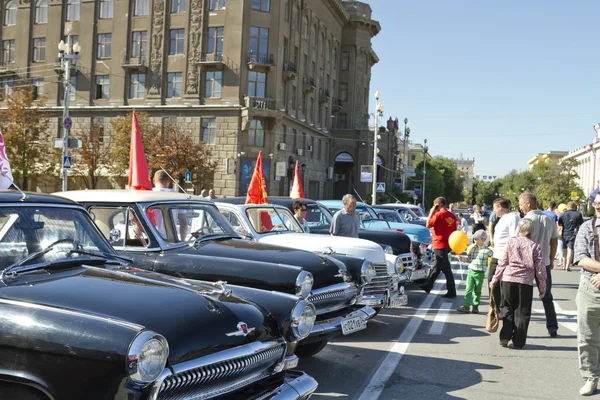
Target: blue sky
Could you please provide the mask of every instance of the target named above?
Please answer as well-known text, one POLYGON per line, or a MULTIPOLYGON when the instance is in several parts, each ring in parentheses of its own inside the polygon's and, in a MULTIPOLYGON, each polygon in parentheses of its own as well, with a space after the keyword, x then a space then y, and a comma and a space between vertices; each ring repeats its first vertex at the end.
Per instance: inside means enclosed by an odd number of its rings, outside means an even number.
POLYGON ((600 120, 600 2, 591 0, 573 2, 532 0, 518 1, 434 0, 369 0, 374 18, 381 22, 382 30, 373 40, 373 46, 381 61, 372 69, 370 109, 374 111, 374 92, 379 89, 385 120, 389 117, 408 118, 413 140, 421 143, 427 138, 431 154, 455 158, 475 158, 475 174, 503 176, 513 169, 522 170, 527 169, 527 161, 537 153, 561 150, 566 151, 592 142, 595 134, 592 126, 600 120))

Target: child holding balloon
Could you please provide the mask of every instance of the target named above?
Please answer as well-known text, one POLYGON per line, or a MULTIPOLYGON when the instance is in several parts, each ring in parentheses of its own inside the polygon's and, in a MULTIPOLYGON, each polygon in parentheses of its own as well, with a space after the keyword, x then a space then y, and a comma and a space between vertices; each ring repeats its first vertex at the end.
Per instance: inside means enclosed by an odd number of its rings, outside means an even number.
POLYGON ((474 233, 473 238, 475 243, 471 244, 467 249, 468 273, 463 305, 457 309, 458 312, 465 313, 470 313, 471 300, 473 305, 472 309, 472 313, 479 313, 478 305, 479 307, 483 284, 485 277, 485 271, 488 265, 488 260, 493 254, 491 249, 486 245, 487 235, 484 229, 480 229, 474 233))

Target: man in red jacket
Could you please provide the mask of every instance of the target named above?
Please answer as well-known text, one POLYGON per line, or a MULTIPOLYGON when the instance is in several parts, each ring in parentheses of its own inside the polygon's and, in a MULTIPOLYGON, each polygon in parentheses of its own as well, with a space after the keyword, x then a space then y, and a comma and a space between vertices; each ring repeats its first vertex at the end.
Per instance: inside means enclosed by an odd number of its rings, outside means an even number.
POLYGON ((435 257, 434 271, 428 280, 422 287, 429 294, 440 272, 443 272, 446 278, 447 293, 441 297, 448 298, 456 298, 456 288, 449 258, 449 254, 451 250, 448 241, 451 234, 456 230, 457 220, 453 213, 446 209, 446 199, 443 197, 439 197, 434 200, 434 205, 430 211, 427 223, 427 227, 432 228, 432 241, 435 257))

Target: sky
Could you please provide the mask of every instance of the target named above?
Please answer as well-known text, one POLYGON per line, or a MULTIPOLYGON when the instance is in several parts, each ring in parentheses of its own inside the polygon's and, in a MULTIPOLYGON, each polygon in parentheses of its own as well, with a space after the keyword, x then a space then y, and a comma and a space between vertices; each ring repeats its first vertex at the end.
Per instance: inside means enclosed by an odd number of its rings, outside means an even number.
POLYGON ((431 156, 475 158, 475 174, 503 176, 514 169, 520 171, 528 168, 527 161, 537 154, 550 151, 568 151, 592 142, 595 136, 593 125, 600 121, 600 1, 588 0, 568 1, 518 0, 492 1, 468 0, 367 0, 373 10, 372 18, 380 22, 382 31, 372 39, 372 44, 381 61, 372 68, 370 112, 375 110, 375 91, 379 91, 385 119, 398 117, 401 122, 406 116, 413 141, 421 143, 427 138, 431 156))

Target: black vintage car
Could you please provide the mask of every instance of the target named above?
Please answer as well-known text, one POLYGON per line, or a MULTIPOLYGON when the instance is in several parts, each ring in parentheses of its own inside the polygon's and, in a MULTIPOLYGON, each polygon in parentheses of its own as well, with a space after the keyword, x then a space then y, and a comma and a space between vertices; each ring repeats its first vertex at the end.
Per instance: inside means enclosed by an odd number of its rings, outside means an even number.
POLYGON ((305 251, 246 241, 238 235, 219 212, 213 203, 181 193, 158 191, 98 190, 86 190, 56 193, 85 205, 100 229, 119 253, 133 259, 138 267, 152 271, 189 279, 218 280, 259 289, 272 290, 298 295, 314 304, 317 311, 317 321, 310 335, 297 345, 296 354, 300 356, 311 356, 322 350, 333 335, 350 334, 366 328, 367 320, 375 316, 375 310, 369 306, 355 304, 360 291, 357 280, 364 276, 375 276, 375 270, 371 263, 365 262, 354 275, 348 271, 344 263, 333 258, 305 251))
POLYGON ((298 362, 291 349, 296 341, 308 335, 313 326, 316 313, 313 305, 295 296, 215 283, 175 278, 138 269, 116 254, 81 206, 57 197, 5 191, 0 193, 0 335, 0 398, 9 400, 98 399, 148 400, 233 398, 238 399, 307 399, 317 387, 313 378, 301 372, 289 370, 298 362))

